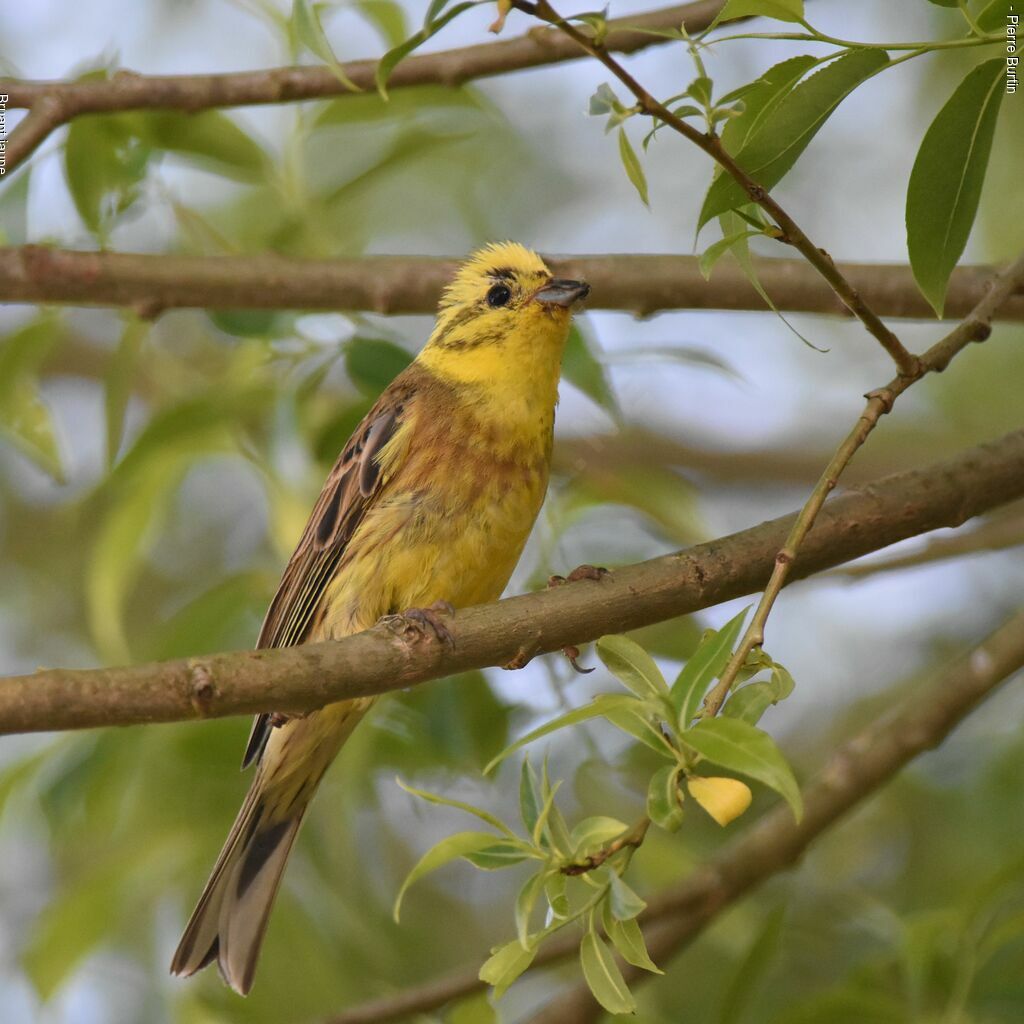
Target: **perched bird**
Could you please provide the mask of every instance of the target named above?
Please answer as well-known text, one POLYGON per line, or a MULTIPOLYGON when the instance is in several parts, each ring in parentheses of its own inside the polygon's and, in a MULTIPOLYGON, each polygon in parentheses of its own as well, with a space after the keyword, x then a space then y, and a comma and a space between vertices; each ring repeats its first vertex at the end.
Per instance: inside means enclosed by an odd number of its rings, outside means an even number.
MULTIPOLYGON (((584 282, 554 279, 541 258, 519 244, 503 242, 478 250, 460 267, 442 297, 434 330, 417 359, 391 383, 353 434, 330 473, 268 611, 257 647, 278 647, 342 637, 372 627, 382 616, 399 614, 444 638, 448 634, 440 610, 496 600, 508 583, 542 503, 548 480, 560 365, 574 304, 590 292, 584 282)), ((225 981, 240 994, 249 992, 275 894, 303 816, 328 766, 375 698, 340 701, 301 717, 261 715, 255 720, 242 765, 258 762, 252 784, 174 956, 170 971, 187 977, 215 960, 225 981)))

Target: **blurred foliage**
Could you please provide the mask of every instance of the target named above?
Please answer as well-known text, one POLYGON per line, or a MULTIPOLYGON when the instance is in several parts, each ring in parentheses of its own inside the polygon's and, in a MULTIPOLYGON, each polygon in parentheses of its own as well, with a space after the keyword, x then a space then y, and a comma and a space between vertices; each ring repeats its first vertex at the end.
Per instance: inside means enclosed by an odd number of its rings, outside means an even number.
MULTIPOLYGON (((460 814, 429 806, 394 786, 394 775, 512 821, 521 810, 517 768, 484 782, 480 770, 517 737, 607 687, 603 668, 582 683, 556 658, 514 676, 475 672, 383 700, 326 781, 289 869, 252 996, 243 1004, 209 972, 186 983, 166 978, 167 956, 237 807, 247 781, 236 772, 248 723, 233 721, 6 740, 0 749, 1 971, 6 1020, 301 1023, 472 963, 509 938, 525 866, 480 876, 463 864, 419 882, 396 926, 390 910, 401 883, 424 850, 458 829, 460 814)), ((248 647, 325 473, 353 427, 426 336, 428 321, 279 311, 169 312, 150 325, 132 313, 39 309, 5 311, 0 326, 0 638, 4 671, 174 657, 248 647)), ((215 254, 272 252, 315 258, 388 251, 458 253, 492 237, 546 238, 550 225, 580 224, 581 238, 635 238, 639 188, 658 214, 681 201, 662 189, 681 159, 663 131, 652 146, 604 140, 573 97, 550 96, 567 136, 554 144, 528 85, 424 86, 274 109, 186 114, 146 112, 83 117, 0 187, 1 239, 215 254), (69 213, 58 238, 32 233, 33 210, 59 200, 69 213)), ((792 1024, 883 1022, 1015 1023, 1024 1004, 1024 874, 1019 841, 1024 744, 1004 703, 826 837, 798 869, 732 909, 657 984, 637 990, 638 1020, 792 1024)), ((703 539, 739 505, 743 524, 764 518, 781 493, 790 508, 804 492, 776 481, 764 428, 778 402, 773 350, 745 365, 730 351, 717 361, 741 370, 729 411, 751 425, 746 444, 766 454, 761 477, 724 483, 656 459, 590 461, 559 476, 515 586, 537 585, 580 562, 626 563, 703 539)), ((951 569, 935 589, 949 604, 945 617, 914 616, 918 579, 860 592, 821 583, 787 638, 806 670, 796 699, 769 714, 800 777, 890 696, 854 701, 851 675, 874 688, 901 673, 902 660, 876 680, 881 616, 902 623, 920 662, 944 657, 973 626, 1004 611, 1022 564, 1013 550, 974 573, 951 569), (879 612, 854 614, 845 594, 879 612)), ((918 405, 871 440, 897 457, 925 457, 1019 426, 1019 327, 916 390, 918 405)), ((638 819, 660 754, 602 722, 562 733, 549 761, 567 819, 638 819)), ((677 101, 741 150, 782 138, 751 133, 756 117, 773 109, 778 125, 811 99, 828 118, 849 84, 881 61, 856 53, 811 87, 809 60, 775 50, 786 85, 760 61, 749 87, 717 95, 702 68, 677 101)), ((633 374, 644 353, 629 324, 587 316, 569 341, 560 431, 580 432, 573 416, 606 432, 662 412, 633 374)), ((280 62, 349 58, 343 26, 358 23, 387 51, 419 29, 423 11, 384 0, 342 4, 238 2, 278 42, 280 62)), ((1019 172, 1024 120, 1004 101, 978 211, 985 255, 1008 256, 1019 246, 1019 172)), ((680 832, 652 829, 629 872, 638 900, 673 882, 722 843, 720 827, 689 804, 680 832)), ((936 60, 920 97, 901 189, 924 131, 980 58, 957 49, 936 60)), ((670 677, 698 659, 704 623, 685 619, 631 633, 670 677)), ((513 1020, 578 974, 569 966, 518 983, 499 1004, 502 1019, 513 1020)), ((706 251, 705 271, 728 252, 750 267, 747 240, 764 228, 745 207, 720 219, 726 238, 706 251)), ((827 391, 839 350, 825 358, 801 349, 794 395, 827 391)), ((715 381, 703 376, 672 400, 714 418, 723 403, 715 381)), ((497 1012, 479 997, 426 1018, 484 1024, 497 1012)), ((939 39, 961 32, 960 12, 921 4, 939 39)), ((631 113, 605 86, 590 105, 618 129, 631 113)), ((587 933, 585 971, 600 967, 614 923, 587 933)), ((53 75, 109 76, 117 63, 105 57, 53 75)), ((879 38, 901 33, 899 19, 878 5, 879 38)), ((799 435, 803 451, 826 448, 812 422, 799 435)), ((217 5, 186 5, 198 33, 217 5)), ((765 711, 773 695, 762 689, 739 702, 765 711)), ((821 3, 820 23, 837 24, 840 5, 821 3)), ((756 785, 750 819, 774 799, 756 785)), ((686 54, 678 48, 665 65, 677 79, 686 54)), ((768 153, 784 174, 797 153, 768 153)), ((570 236, 552 249, 585 248, 570 236)), ((738 338, 752 320, 732 318, 738 338)))

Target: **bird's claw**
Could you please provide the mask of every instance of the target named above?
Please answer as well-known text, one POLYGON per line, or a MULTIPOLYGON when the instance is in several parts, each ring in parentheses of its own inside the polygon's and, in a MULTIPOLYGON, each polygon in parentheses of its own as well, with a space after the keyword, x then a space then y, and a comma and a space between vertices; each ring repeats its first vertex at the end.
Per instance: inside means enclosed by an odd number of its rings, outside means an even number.
POLYGON ((561 649, 562 653, 569 661, 574 671, 579 674, 589 674, 595 670, 593 667, 589 668, 584 668, 579 665, 578 661, 581 651, 574 645, 569 645, 561 649))
POLYGON ((455 644, 453 635, 440 616, 454 617, 456 611, 449 601, 440 600, 426 608, 410 608, 399 614, 385 617, 384 621, 403 634, 407 639, 421 639, 427 636, 428 628, 434 636, 448 648, 454 648, 455 644))
POLYGON ((583 564, 571 571, 568 576, 554 575, 550 576, 547 585, 548 589, 567 583, 577 582, 581 580, 593 580, 598 581, 609 575, 609 570, 603 567, 599 567, 588 564, 583 564))
POLYGON ((306 712, 295 712, 291 713, 279 712, 271 712, 268 718, 269 725, 273 728, 279 728, 291 721, 306 717, 306 712))

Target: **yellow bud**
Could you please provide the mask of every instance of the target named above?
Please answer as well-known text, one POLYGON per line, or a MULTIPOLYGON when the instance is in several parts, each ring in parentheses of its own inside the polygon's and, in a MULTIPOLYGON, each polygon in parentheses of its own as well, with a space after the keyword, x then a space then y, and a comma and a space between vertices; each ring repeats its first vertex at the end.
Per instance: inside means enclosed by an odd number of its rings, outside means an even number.
POLYGON ((752 796, 750 788, 742 782, 731 778, 694 776, 687 779, 687 787, 691 795, 706 812, 721 826, 727 825, 745 812, 751 803, 752 796))

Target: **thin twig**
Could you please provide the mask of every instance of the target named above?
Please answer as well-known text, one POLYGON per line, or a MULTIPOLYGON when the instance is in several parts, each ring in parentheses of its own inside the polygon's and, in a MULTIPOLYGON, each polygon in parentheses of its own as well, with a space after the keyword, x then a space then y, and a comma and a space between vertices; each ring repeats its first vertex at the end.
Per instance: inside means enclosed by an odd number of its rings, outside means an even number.
POLYGON ((599 61, 633 93, 641 112, 660 120, 703 150, 740 184, 751 199, 771 217, 781 232, 781 239, 795 247, 829 284, 842 301, 891 356, 901 376, 916 378, 921 372, 917 357, 908 351, 841 273, 827 252, 814 244, 794 220, 771 196, 768 191, 746 173, 724 147, 716 135, 701 133, 656 99, 601 45, 561 18, 546 0, 513 0, 514 6, 556 27, 599 61))
POLYGON ((785 543, 776 555, 773 572, 750 623, 721 677, 704 701, 702 716, 712 716, 717 714, 750 653, 763 645, 765 625, 775 601, 785 583, 798 552, 828 496, 834 489, 843 471, 882 417, 890 411, 898 397, 925 374, 943 371, 954 357, 972 342, 986 340, 990 334, 992 317, 1002 302, 1024 282, 1024 254, 1018 260, 995 277, 986 296, 965 320, 946 336, 926 351, 920 359, 921 373, 916 377, 897 376, 886 385, 869 393, 864 411, 831 459, 797 518, 785 543))
MULTIPOLYGON (((651 898, 641 921, 652 957, 663 964, 700 933, 722 911, 774 875, 796 864, 810 845, 846 813, 894 777, 915 756, 939 744, 970 711, 1024 665, 1024 614, 1018 614, 965 657, 942 672, 925 693, 919 693, 897 713, 885 713, 834 753, 817 776, 803 791, 804 816, 798 826, 786 806, 776 807, 685 880, 651 898)), ((326 1024, 384 1024, 436 1009, 485 988, 474 967, 457 970, 419 986, 358 1005, 331 1018, 326 1024)), ((600 1013, 585 986, 577 986, 555 1000, 529 1024, 585 1024, 600 1013)), ((543 946, 533 964, 540 966, 557 962, 576 953, 579 935, 558 936, 543 946)), ((645 975, 623 967, 632 983, 645 975)))
MULTIPOLYGON (((26 158, 55 128, 78 115, 149 109, 173 109, 192 113, 213 108, 283 103, 350 95, 354 94, 329 67, 294 66, 221 74, 149 76, 121 70, 108 79, 73 82, 36 82, 0 78, 0 92, 8 94, 7 107, 29 109, 37 116, 20 124, 7 142, 7 172, 26 158), (57 108, 61 117, 52 116, 57 108)), ((532 31, 521 36, 478 45, 410 57, 400 63, 389 78, 389 90, 427 84, 454 87, 471 80, 578 59, 582 54, 556 32, 532 31)), ((608 49, 627 54, 668 41, 642 30, 675 28, 684 22, 692 33, 707 27, 721 8, 723 0, 699 0, 609 22, 608 49)), ((344 76, 359 90, 374 90, 377 59, 362 59, 343 64, 344 76)))
POLYGON ((564 865, 561 869, 561 873, 570 876, 578 876, 597 869, 609 859, 626 848, 634 850, 642 845, 651 824, 650 818, 644 815, 635 826, 593 854, 587 856, 581 860, 564 865))

